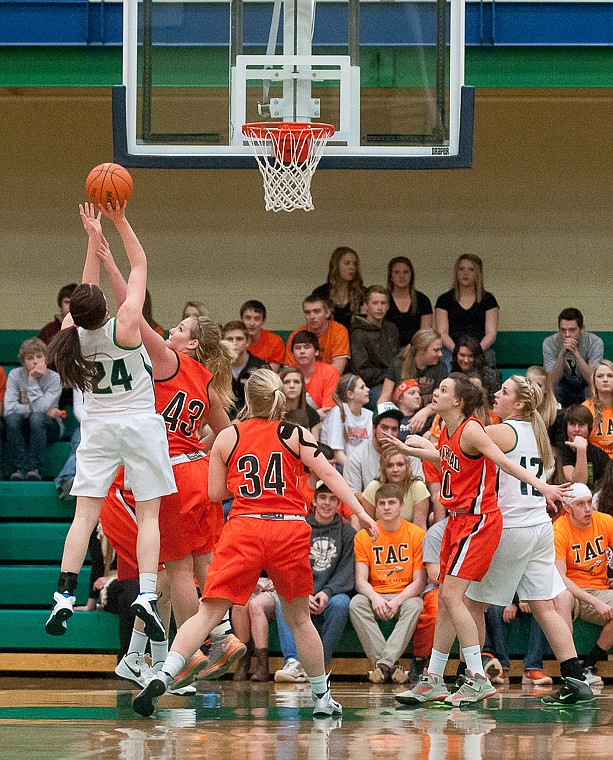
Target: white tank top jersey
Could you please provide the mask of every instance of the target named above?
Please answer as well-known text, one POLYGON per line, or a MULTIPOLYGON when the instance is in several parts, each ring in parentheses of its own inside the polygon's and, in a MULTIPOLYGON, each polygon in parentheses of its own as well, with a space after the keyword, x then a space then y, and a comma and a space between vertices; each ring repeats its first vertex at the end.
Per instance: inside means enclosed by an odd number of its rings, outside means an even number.
MULTIPOLYGON (((499 470, 498 475, 498 502, 503 518, 503 528, 534 526, 550 522, 550 518, 546 510, 546 501, 543 495, 538 490, 499 470)), ((517 463, 539 478, 544 479, 545 475, 532 426, 530 421, 508 420, 503 423, 511 427, 516 435, 516 446, 510 451, 505 453, 510 460, 517 463)))
POLYGON ((110 318, 103 326, 96 330, 86 330, 79 327, 78 332, 82 352, 85 358, 96 362, 98 374, 91 391, 84 392, 84 409, 88 417, 102 415, 155 413, 155 394, 152 376, 151 362, 145 347, 141 344, 134 348, 125 348, 116 343, 116 318, 110 318))

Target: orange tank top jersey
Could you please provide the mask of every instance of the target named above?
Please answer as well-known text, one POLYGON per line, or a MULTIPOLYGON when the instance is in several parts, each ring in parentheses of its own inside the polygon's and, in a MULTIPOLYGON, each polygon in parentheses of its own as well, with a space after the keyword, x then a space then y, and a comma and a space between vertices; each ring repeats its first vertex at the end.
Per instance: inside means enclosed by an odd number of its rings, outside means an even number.
POLYGON ((179 366, 174 376, 164 380, 155 380, 156 404, 156 411, 163 416, 167 429, 170 457, 199 449, 204 449, 204 445, 199 442, 197 432, 210 406, 208 389, 213 374, 202 364, 184 354, 177 354, 179 366))
POLYGON ((237 441, 227 461, 227 487, 234 497, 230 517, 242 514, 289 514, 306 516, 307 508, 300 481, 304 469, 301 461, 287 446, 286 439, 296 427, 285 422, 253 418, 235 424, 237 441))
POLYGON ((469 421, 474 421, 483 427, 475 417, 470 417, 462 423, 449 439, 446 426, 442 426, 438 444, 440 456, 440 471, 441 479, 440 502, 448 511, 460 511, 472 514, 481 514, 498 511, 498 505, 496 487, 496 466, 492 461, 482 455, 474 457, 466 455, 461 449, 460 440, 462 432, 469 421))

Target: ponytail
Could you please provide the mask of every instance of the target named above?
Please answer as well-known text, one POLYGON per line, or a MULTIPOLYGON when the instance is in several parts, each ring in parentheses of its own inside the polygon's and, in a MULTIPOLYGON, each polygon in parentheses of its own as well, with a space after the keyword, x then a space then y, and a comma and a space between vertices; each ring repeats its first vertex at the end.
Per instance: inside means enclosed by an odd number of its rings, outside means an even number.
POLYGON ((190 317, 191 323, 190 338, 197 340, 198 344, 193 353, 193 358, 208 368, 212 374, 211 385, 218 395, 222 405, 226 411, 232 408, 235 398, 232 388, 232 363, 237 356, 233 346, 229 342, 222 340, 220 327, 208 317, 201 315, 190 317))
POLYGON ((286 405, 286 398, 283 392, 282 382, 278 375, 267 368, 261 368, 251 374, 245 386, 245 406, 238 416, 239 421, 254 418, 263 418, 269 421, 280 420, 284 417, 286 405))
POLYGON ((440 334, 435 330, 431 328, 425 328, 417 331, 412 338, 411 343, 404 347, 398 356, 402 360, 401 375, 401 380, 416 378, 417 372, 416 357, 417 353, 427 350, 428 346, 441 338, 440 334))
POLYGON ((64 387, 76 388, 82 391, 91 391, 98 373, 95 361, 83 357, 79 336, 75 325, 60 331, 52 340, 47 348, 47 363, 55 366, 64 387))
POLYGON ((340 378, 334 391, 332 397, 340 412, 341 421, 343 426, 343 438, 345 443, 349 443, 349 437, 346 425, 347 417, 344 406, 347 401, 347 394, 356 383, 358 379, 360 379, 358 375, 347 373, 340 378))
POLYGON ((514 374, 511 378, 515 386, 515 398, 523 404, 523 412, 526 419, 530 421, 535 437, 539 453, 546 473, 555 467, 554 456, 545 422, 538 409, 542 402, 543 394, 539 386, 528 378, 514 374))

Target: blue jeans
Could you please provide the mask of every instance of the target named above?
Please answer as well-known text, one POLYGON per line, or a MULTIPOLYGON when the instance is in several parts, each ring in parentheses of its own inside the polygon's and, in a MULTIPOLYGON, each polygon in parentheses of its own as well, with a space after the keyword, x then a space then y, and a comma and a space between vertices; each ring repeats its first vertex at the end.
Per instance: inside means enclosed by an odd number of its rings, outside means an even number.
MULTIPOLYGON (((337 647, 344 632, 349 614, 349 605, 350 599, 347 594, 337 594, 332 596, 322 614, 313 616, 313 621, 320 632, 324 653, 324 659, 326 666, 330 663, 334 652, 337 647)), ((295 640, 292 632, 284 619, 280 602, 276 604, 276 618, 280 644, 285 663, 290 659, 297 659, 297 654, 295 640)))
MULTIPOLYGON (((490 605, 485 614, 486 624, 486 636, 484 651, 495 654, 504 668, 509 668, 510 662, 507 641, 507 625, 503 620, 504 606, 490 605)), ((530 617, 530 630, 524 660, 524 669, 543 669, 543 653, 546 643, 546 638, 540 626, 532 614, 530 617)))
POLYGON ((76 474, 76 451, 80 443, 81 438, 80 426, 75 429, 71 439, 71 448, 70 453, 62 469, 55 479, 54 481, 56 489, 61 490, 63 484, 69 480, 74 478, 76 474))
POLYGON ((379 384, 369 389, 369 402, 365 406, 365 408, 372 411, 376 411, 377 407, 377 403, 382 390, 383 384, 379 384))
POLYGON ((45 412, 33 412, 28 417, 17 414, 9 414, 6 419, 8 459, 11 472, 19 472, 23 475, 28 472, 35 470, 42 473, 47 444, 59 440, 61 429, 57 419, 50 417, 45 412))

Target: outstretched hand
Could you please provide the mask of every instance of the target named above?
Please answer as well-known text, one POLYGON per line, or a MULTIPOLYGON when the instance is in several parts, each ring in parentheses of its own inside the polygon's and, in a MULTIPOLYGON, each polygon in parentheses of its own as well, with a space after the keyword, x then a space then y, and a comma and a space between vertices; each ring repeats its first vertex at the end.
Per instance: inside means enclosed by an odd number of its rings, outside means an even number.
POLYGON ((101 204, 98 207, 101 212, 102 213, 109 218, 116 224, 124 219, 125 219, 125 211, 127 204, 126 200, 122 205, 117 200, 114 207, 111 203, 106 204, 106 207, 101 204))
POLYGON ((101 214, 100 211, 96 217, 96 210, 94 204, 85 202, 84 204, 79 204, 79 211, 83 225, 89 237, 102 236, 102 228, 100 220, 101 214))
POLYGON ((378 527, 375 521, 364 511, 363 515, 358 515, 358 519, 362 527, 367 530, 373 541, 377 539, 379 531, 378 527))
POLYGON ((570 490, 572 485, 571 483, 565 483, 561 485, 552 485, 543 483, 538 487, 546 500, 547 504, 551 510, 556 514, 559 510, 558 502, 562 502, 564 498, 570 490))

